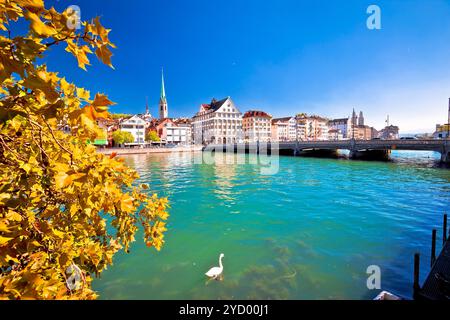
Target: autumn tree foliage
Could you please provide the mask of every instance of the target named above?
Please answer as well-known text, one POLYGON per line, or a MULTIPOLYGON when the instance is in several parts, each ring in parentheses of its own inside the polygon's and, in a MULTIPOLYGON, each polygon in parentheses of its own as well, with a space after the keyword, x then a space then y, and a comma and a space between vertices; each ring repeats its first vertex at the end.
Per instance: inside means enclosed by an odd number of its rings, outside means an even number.
POLYGON ((62 46, 75 57, 80 68, 85 69, 89 64, 88 56, 94 54, 104 63, 111 66, 111 48, 115 48, 108 38, 109 31, 101 25, 98 18, 82 23, 81 29, 74 30, 67 21, 74 18, 70 11, 59 12, 52 8, 46 9, 42 0, 0 0, 0 254, 0 298, 11 299, 92 299, 97 297, 90 285, 93 278, 112 264, 114 254, 122 249, 128 251, 140 224, 143 229, 144 239, 148 246, 161 249, 168 206, 167 200, 148 193, 146 185, 135 185, 138 174, 119 159, 97 153, 95 147, 87 143, 102 135, 95 122, 97 117, 108 117, 108 108, 112 103, 104 94, 97 94, 92 97, 89 91, 78 87, 57 73, 47 70, 46 64, 38 64, 47 57, 48 51, 57 45, 62 46), (19 20, 26 21, 29 29, 26 35, 15 35, 13 31, 19 20), (72 129, 70 134, 64 133, 63 127, 72 129))
POLYGON ((132 134, 131 133, 126 131, 117 130, 113 132, 112 136, 114 143, 120 145, 126 143, 130 143, 134 142, 134 138, 132 134))
POLYGON ((130 114, 116 113, 112 113, 111 115, 110 113, 110 118, 113 119, 118 120, 116 119, 130 118, 133 116, 130 114))
POLYGON ((156 131, 149 131, 146 136, 146 141, 157 142, 161 141, 160 140, 160 137, 158 135, 156 131))

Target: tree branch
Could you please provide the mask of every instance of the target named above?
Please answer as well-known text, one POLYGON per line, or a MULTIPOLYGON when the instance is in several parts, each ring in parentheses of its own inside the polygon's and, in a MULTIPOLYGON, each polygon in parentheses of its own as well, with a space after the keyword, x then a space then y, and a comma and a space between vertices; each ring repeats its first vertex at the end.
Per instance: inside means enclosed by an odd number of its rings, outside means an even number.
POLYGON ((54 140, 58 145, 59 147, 69 154, 70 154, 71 160, 71 166, 73 163, 73 153, 63 146, 60 142, 55 136, 53 130, 50 125, 46 122, 43 116, 42 117, 42 118, 44 122, 47 126, 50 131, 50 133, 54 140))

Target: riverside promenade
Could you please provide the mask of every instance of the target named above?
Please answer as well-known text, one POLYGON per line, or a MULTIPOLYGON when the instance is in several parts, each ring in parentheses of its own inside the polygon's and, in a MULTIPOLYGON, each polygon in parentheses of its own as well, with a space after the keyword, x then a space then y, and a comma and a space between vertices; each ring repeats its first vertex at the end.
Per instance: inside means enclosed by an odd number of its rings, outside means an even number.
POLYGON ((193 152, 202 151, 202 146, 182 146, 184 147, 163 148, 165 147, 157 148, 97 148, 98 152, 108 155, 115 153, 118 155, 125 155, 142 154, 165 153, 188 152, 193 152))

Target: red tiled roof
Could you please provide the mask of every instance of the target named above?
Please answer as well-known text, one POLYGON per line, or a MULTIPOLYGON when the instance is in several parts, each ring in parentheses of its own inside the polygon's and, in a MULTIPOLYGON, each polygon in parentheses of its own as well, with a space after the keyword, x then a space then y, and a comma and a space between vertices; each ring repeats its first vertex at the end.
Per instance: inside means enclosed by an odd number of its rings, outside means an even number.
POLYGON ((280 121, 276 119, 272 119, 271 123, 272 123, 273 126, 277 125, 276 126, 280 125, 283 126, 288 126, 289 124, 288 122, 284 121, 280 121))
POLYGON ((263 111, 251 110, 249 111, 248 111, 244 114, 243 118, 255 117, 259 117, 272 118, 270 115, 263 111))
POLYGON ((191 120, 186 118, 182 118, 181 119, 177 119, 177 120, 173 122, 176 124, 190 124, 191 122, 191 120))
POLYGON ((280 122, 278 121, 282 122, 286 122, 292 119, 294 117, 285 117, 281 118, 278 118, 272 119, 276 122, 280 122))

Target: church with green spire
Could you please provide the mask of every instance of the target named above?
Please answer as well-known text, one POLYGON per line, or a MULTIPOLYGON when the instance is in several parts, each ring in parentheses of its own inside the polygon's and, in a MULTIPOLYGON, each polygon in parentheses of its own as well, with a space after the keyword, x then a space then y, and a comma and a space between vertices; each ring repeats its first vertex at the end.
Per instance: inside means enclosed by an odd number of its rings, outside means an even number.
POLYGON ((163 69, 162 72, 162 82, 160 99, 159 104, 159 119, 162 120, 168 118, 168 105, 165 91, 164 76, 163 69))

